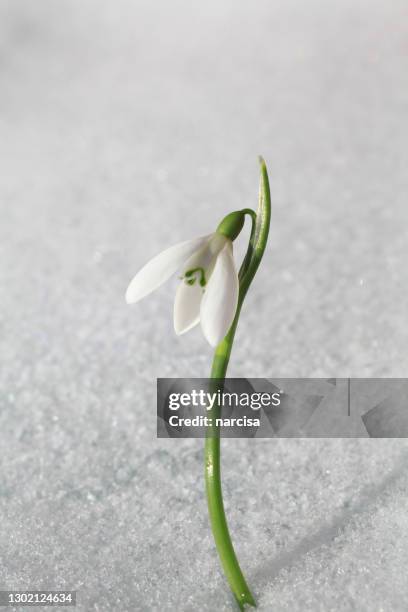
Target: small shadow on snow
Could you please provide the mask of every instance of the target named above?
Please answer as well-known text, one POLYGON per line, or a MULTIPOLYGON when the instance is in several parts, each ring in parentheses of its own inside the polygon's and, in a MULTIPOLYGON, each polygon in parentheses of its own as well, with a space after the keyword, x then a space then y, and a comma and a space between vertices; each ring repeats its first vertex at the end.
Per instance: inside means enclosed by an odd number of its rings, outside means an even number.
POLYGON ((356 516, 360 516, 368 512, 370 507, 402 478, 407 477, 408 455, 406 452, 392 471, 377 484, 366 486, 362 491, 357 500, 335 516, 331 521, 324 525, 316 532, 304 538, 293 548, 279 555, 270 561, 261 565, 248 576, 250 583, 256 584, 259 589, 271 583, 283 569, 289 569, 299 562, 301 558, 318 548, 329 545, 335 538, 343 532, 356 516))

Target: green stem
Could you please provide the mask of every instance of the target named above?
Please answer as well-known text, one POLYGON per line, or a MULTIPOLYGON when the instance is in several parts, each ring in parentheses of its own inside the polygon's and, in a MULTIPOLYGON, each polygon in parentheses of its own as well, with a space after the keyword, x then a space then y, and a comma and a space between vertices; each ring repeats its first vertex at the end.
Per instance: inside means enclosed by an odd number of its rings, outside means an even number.
MULTIPOLYGON (((239 606, 243 610, 245 604, 256 606, 254 598, 247 584, 236 556, 229 532, 223 503, 221 479, 219 428, 213 426, 208 429, 205 445, 205 476, 207 500, 211 525, 215 542, 226 577, 239 606)), ((251 216, 252 228, 248 249, 239 273, 240 285, 238 304, 234 320, 228 333, 217 347, 214 356, 210 378, 218 380, 214 384, 222 385, 226 375, 236 330, 243 302, 264 252, 268 235, 270 218, 270 200, 269 185, 265 162, 261 159, 260 199, 259 203, 258 214, 250 209, 243 211, 251 216)), ((216 405, 208 414, 214 424, 220 413, 220 407, 216 405)))
MULTIPOLYGON (((244 604, 256 605, 254 599, 243 575, 230 536, 223 501, 221 479, 220 450, 220 440, 219 433, 214 426, 209 433, 205 443, 205 472, 206 490, 210 520, 215 542, 223 568, 231 589, 242 611, 244 604)), ((215 352, 211 373, 211 378, 224 379, 226 374, 236 328, 238 320, 238 315, 225 339, 218 346, 215 352)), ((209 415, 214 423, 220 412, 219 406, 214 406, 209 415)))

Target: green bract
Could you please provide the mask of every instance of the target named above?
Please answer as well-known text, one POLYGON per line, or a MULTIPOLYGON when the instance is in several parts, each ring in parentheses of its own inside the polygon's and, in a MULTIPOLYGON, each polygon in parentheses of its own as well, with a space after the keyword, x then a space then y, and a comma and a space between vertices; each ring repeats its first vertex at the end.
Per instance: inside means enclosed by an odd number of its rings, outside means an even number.
POLYGON ((245 219, 245 211, 234 211, 226 216, 220 223, 217 228, 216 232, 225 236, 233 242, 237 237, 241 231, 244 225, 245 219))

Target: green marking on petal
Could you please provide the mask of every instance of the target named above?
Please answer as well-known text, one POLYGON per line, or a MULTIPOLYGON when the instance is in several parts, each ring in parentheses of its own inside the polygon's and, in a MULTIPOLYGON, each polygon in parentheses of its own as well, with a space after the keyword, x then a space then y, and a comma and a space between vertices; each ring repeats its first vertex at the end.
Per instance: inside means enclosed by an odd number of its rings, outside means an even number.
POLYGON ((201 267, 196 267, 198 268, 191 269, 185 272, 184 278, 186 283, 189 285, 194 285, 198 277, 199 279, 199 283, 201 287, 205 287, 207 283, 206 284, 205 270, 201 267))

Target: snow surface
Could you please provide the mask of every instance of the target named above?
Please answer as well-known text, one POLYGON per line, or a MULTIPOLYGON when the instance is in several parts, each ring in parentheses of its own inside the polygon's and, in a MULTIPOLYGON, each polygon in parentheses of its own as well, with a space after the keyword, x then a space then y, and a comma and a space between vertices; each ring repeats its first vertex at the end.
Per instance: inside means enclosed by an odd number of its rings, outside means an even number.
MULTIPOLYGON (((226 611, 235 606, 220 569, 209 528, 203 491, 202 440, 156 440, 155 377, 206 376, 212 354, 198 329, 178 339, 172 330, 172 302, 176 280, 133 308, 124 303, 127 281, 147 259, 170 244, 212 231, 223 215, 232 209, 256 205, 258 174, 256 155, 263 154, 269 166, 274 207, 269 249, 243 309, 229 376, 406 376, 408 371, 407 278, 408 245, 407 8, 403 0, 309 0, 209 1, 3 0, 0 6, 1 123, 0 314, 0 589, 77 589, 79 611, 226 611)), ((223 440, 223 469, 226 507, 240 560, 262 611, 408 611, 408 446, 406 440, 223 440)))

